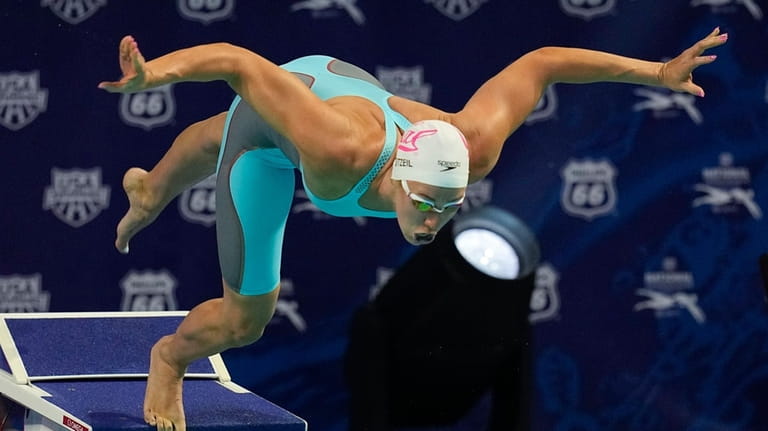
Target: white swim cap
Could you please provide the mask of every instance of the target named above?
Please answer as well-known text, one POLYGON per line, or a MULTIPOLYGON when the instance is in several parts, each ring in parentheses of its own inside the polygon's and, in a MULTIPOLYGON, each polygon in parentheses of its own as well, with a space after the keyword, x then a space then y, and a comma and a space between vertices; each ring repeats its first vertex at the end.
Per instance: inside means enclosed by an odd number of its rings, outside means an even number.
POLYGON ((455 127, 447 122, 436 120, 426 120, 415 123, 404 132, 398 145, 392 172, 392 179, 415 181, 438 187, 455 188, 467 187, 469 175, 469 159, 467 142, 462 133, 455 127))

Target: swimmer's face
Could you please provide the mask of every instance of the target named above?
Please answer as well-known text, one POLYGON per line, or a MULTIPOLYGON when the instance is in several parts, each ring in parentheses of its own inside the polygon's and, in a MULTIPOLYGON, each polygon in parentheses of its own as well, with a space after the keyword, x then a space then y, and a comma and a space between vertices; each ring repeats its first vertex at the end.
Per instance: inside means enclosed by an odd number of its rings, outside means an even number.
POLYGON ((447 188, 432 186, 423 183, 412 181, 394 181, 398 191, 395 206, 399 226, 406 240, 413 245, 423 245, 432 242, 436 234, 457 212, 464 199, 465 188, 447 188))

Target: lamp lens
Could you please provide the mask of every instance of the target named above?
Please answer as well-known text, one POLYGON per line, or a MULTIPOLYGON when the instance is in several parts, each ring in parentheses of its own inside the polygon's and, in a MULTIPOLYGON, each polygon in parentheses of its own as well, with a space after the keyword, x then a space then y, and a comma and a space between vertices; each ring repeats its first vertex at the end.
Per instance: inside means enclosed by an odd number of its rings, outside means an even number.
POLYGON ((462 256, 466 260, 477 270, 494 278, 510 280, 518 277, 520 268, 519 256, 513 247, 499 235, 487 229, 472 228, 460 232, 456 235, 454 240, 456 248, 462 256))

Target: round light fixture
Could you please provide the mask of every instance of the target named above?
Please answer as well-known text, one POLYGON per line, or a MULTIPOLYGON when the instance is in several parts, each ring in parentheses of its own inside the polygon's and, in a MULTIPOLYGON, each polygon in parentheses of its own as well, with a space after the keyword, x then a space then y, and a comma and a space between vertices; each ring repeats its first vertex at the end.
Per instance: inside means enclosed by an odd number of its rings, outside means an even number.
POLYGON ((465 212, 457 217, 453 226, 454 244, 460 255, 473 267, 482 273, 494 278, 508 280, 518 279, 526 276, 536 269, 539 263, 540 255, 540 250, 534 234, 520 219, 508 212, 499 208, 491 206, 485 206, 465 212))

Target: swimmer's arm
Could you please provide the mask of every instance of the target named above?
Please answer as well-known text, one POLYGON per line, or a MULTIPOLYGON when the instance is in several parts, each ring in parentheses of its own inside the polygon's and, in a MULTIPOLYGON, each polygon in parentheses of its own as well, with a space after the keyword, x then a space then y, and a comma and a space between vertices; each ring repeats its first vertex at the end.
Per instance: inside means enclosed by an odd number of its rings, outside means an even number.
POLYGON ((166 84, 180 82, 201 82, 224 80, 272 126, 296 145, 302 159, 307 164, 321 165, 329 168, 344 165, 354 156, 355 134, 360 131, 355 116, 341 112, 321 100, 297 77, 261 56, 247 49, 226 43, 200 45, 178 50, 149 61, 144 61, 133 38, 126 36, 121 43, 121 65, 124 75, 119 82, 102 82, 99 87, 112 92, 133 92, 166 84))
POLYGON ((160 58, 163 68, 172 81, 200 81, 223 80, 271 125, 296 146, 305 165, 320 161, 334 164, 354 152, 344 146, 354 144, 354 116, 346 115, 321 100, 296 76, 263 57, 247 49, 226 43, 219 43, 211 45, 204 45, 176 52, 181 58, 160 58))
POLYGON ((685 92, 698 96, 704 96, 702 88, 692 82, 691 72, 699 66, 711 63, 715 60, 715 56, 702 56, 705 50, 721 45, 727 41, 727 35, 719 35, 719 28, 675 58, 665 63, 648 61, 592 50, 572 48, 549 47, 538 50, 540 60, 538 66, 546 77, 549 84, 561 82, 572 83, 615 82, 666 87, 674 91, 685 92))
POLYGON ((720 37, 718 28, 709 35, 668 63, 652 62, 596 51, 572 48, 548 47, 535 50, 519 58, 481 86, 456 116, 459 127, 467 134, 467 129, 474 139, 470 139, 473 179, 482 178, 492 169, 499 157, 503 143, 524 121, 537 104, 549 84, 561 82, 567 83, 617 82, 668 87, 676 91, 683 91, 701 95, 702 89, 692 82, 691 73, 696 67, 715 61, 713 56, 700 56, 705 50, 725 43, 726 37, 720 37))

